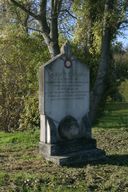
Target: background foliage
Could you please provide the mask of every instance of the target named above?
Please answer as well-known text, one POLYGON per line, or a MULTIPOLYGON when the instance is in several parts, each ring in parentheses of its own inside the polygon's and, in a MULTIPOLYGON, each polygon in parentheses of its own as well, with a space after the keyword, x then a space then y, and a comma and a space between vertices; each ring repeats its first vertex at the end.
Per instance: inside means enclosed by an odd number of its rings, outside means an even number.
POLYGON ((34 33, 30 35, 26 34, 21 26, 9 26, 4 32, 4 36, 0 39, 1 67, 1 88, 2 86, 1 95, 1 108, 0 119, 1 117, 0 125, 0 129, 8 131, 14 130, 22 127, 22 128, 33 127, 32 124, 39 125, 38 104, 38 73, 39 67, 42 63, 47 61, 49 57, 46 46, 42 44, 42 40, 40 36, 34 33))

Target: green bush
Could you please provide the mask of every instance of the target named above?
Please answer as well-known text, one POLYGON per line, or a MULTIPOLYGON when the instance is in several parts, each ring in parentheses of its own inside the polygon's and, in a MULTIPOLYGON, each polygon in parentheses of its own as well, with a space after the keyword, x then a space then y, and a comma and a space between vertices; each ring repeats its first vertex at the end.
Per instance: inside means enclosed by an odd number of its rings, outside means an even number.
POLYGON ((128 80, 126 79, 127 80, 123 81, 119 87, 119 92, 122 96, 124 101, 127 102, 128 102, 128 80))
POLYGON ((26 96, 25 100, 24 101, 24 108, 22 114, 21 112, 20 120, 20 124, 19 129, 29 129, 27 128, 33 129, 37 127, 39 127, 39 117, 38 104, 39 106, 38 101, 38 96, 36 95, 34 96, 26 96))
POLYGON ((2 67, 0 72, 1 76, 1 80, 0 85, 1 83, 0 97, 1 101, 0 114, 0 130, 11 131, 18 129, 22 127, 29 128, 26 126, 32 127, 39 124, 38 111, 38 98, 37 94, 38 86, 38 74, 39 66, 44 63, 49 59, 49 55, 46 46, 42 42, 42 37, 36 33, 28 35, 24 31, 20 26, 16 28, 12 26, 5 29, 5 33, 0 40, 0 62, 2 67))

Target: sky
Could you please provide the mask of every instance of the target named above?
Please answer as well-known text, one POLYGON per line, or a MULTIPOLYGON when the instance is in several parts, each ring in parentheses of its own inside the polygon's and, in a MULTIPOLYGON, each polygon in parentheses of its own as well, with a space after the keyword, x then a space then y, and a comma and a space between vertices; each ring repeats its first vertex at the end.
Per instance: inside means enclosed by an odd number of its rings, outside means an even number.
POLYGON ((122 43, 124 47, 124 48, 128 47, 128 30, 124 30, 120 32, 124 34, 122 34, 117 36, 117 41, 122 42, 122 43))

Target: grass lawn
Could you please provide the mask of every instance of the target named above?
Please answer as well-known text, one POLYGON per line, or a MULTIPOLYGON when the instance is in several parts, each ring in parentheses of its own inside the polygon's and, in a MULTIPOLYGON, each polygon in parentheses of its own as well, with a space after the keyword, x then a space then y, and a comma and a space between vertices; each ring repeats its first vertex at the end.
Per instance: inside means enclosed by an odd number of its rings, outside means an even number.
POLYGON ((46 162, 43 157, 39 155, 38 150, 39 134, 39 130, 33 131, 26 131, 22 132, 8 133, 0 132, 0 192, 56 192, 76 191, 81 192, 94 192, 92 191, 103 192, 105 191, 110 192, 128 192, 128 105, 125 104, 123 105, 116 104, 112 105, 109 104, 106 109, 102 117, 98 123, 96 127, 93 128, 93 137, 97 139, 97 143, 98 147, 105 150, 108 158, 104 162, 100 162, 95 164, 89 164, 84 166, 74 167, 61 167, 54 164, 50 162, 46 162))

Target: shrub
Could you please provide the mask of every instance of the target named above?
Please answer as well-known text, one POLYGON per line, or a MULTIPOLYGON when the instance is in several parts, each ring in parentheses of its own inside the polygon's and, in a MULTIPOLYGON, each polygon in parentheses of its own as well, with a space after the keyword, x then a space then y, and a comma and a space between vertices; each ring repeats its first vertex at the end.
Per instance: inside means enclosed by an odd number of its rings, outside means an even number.
POLYGON ((39 124, 39 119, 37 114, 38 109, 37 105, 38 105, 37 99, 38 100, 37 92, 38 88, 38 73, 39 67, 43 61, 44 64, 49 58, 49 55, 46 46, 42 42, 42 37, 36 34, 31 34, 29 35, 24 32, 21 27, 14 28, 13 26, 6 28, 4 35, 0 40, 0 54, 1 70, 0 72, 1 76, 1 84, 0 97, 1 101, 0 124, 0 130, 10 131, 15 130, 22 127, 28 127, 26 126, 32 127, 39 124))

